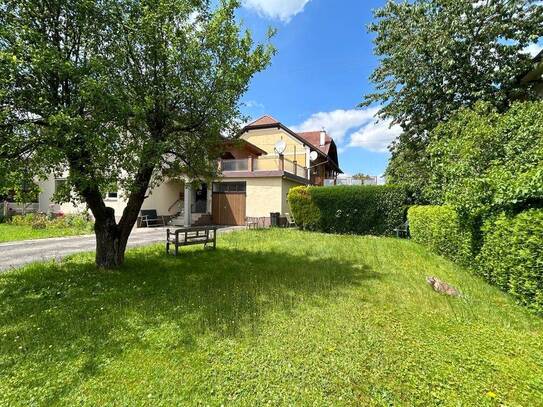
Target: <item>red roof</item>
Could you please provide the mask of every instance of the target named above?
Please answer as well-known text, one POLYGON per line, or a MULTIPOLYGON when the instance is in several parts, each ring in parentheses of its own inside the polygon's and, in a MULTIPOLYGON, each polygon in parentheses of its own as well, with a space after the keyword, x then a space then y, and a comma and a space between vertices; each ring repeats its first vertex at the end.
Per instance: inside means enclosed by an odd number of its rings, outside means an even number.
POLYGON ((247 127, 268 126, 276 125, 280 125, 280 122, 278 121, 274 118, 268 115, 265 115, 251 123, 246 126, 247 127))
POLYGON ((332 142, 332 138, 326 133, 325 140, 325 145, 320 146, 320 131, 313 131, 309 132, 302 132, 297 134, 307 142, 307 143, 311 144, 314 148, 318 149, 328 156, 329 150, 332 142))

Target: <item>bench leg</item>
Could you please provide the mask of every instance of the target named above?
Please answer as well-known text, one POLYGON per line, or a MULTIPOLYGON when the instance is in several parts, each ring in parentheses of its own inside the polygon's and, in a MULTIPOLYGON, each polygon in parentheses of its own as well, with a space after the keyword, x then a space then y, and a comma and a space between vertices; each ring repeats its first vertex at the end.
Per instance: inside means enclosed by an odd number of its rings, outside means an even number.
POLYGON ((174 255, 177 256, 179 252, 179 247, 176 243, 175 246, 175 250, 174 255))

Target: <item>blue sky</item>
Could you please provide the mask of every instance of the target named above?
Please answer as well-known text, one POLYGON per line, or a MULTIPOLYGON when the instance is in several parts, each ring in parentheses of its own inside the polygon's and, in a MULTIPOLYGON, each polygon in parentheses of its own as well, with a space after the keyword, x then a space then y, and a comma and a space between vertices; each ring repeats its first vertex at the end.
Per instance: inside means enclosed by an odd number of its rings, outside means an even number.
POLYGON ((270 26, 279 30, 272 41, 279 52, 269 68, 255 77, 245 98, 244 113, 254 119, 268 113, 295 130, 318 130, 324 126, 340 147, 340 165, 347 174, 361 172, 379 176, 385 170, 389 155, 386 146, 397 133, 397 129, 390 129, 387 123, 374 124, 375 108, 357 109, 357 105, 363 100, 363 95, 372 90, 368 78, 378 61, 372 54, 372 39, 365 28, 372 18, 372 10, 382 5, 385 1, 335 0, 246 0, 239 14, 244 23, 253 33, 256 39, 262 39, 270 26))
MULTIPOLYGON (((384 0, 242 0, 243 7, 239 10, 239 16, 259 41, 263 39, 269 27, 274 27, 279 31, 272 41, 279 52, 269 68, 256 76, 243 100, 246 105, 242 111, 253 119, 268 113, 294 130, 304 131, 325 128, 338 144, 340 165, 346 174, 364 173, 374 175, 383 174, 389 158, 387 147, 400 131, 398 127, 390 128, 389 123, 379 122, 374 118, 379 106, 357 109, 364 95, 373 89, 368 77, 379 62, 372 54, 372 37, 365 28, 372 20, 372 10, 385 4, 384 0)), ((528 50, 533 56, 541 49, 541 44, 530 46, 528 50)))

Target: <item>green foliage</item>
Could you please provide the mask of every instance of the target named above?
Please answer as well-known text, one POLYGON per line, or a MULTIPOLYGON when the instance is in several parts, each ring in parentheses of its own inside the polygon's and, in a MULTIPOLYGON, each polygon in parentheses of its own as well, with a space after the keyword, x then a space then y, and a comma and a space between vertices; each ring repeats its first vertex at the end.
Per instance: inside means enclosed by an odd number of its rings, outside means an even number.
POLYGON ((406 193, 402 188, 388 185, 386 186, 345 186, 323 187, 306 187, 296 188, 289 196, 289 201, 297 223, 308 229, 319 230, 330 233, 386 235, 393 233, 393 229, 401 224, 405 218, 406 193))
POLYGON ((484 242, 477 259, 476 271, 491 283, 510 293, 521 303, 539 313, 543 313, 543 210, 531 209, 514 216, 509 216, 503 213, 486 221, 483 228, 484 232, 484 242))
MULTIPOLYGON (((237 18, 236 10, 241 4, 236 0, 213 2, 202 0, 139 0, 101 1, 76 0, 43 2, 39 0, 12 1, 0 0, 0 157, 16 167, 22 157, 31 157, 32 174, 61 173, 68 169, 67 185, 74 199, 85 201, 96 219, 97 264, 103 267, 113 267, 122 263, 122 253, 149 187, 162 181, 166 173, 173 172, 199 178, 213 177, 216 172, 215 160, 223 145, 224 133, 235 138, 241 118, 240 100, 253 76, 268 65, 275 51, 270 44, 256 44, 237 18), (114 209, 105 205, 103 194, 111 182, 117 182, 126 193, 128 206, 117 225, 114 209)), ((6 167, 0 163, 0 175, 6 167)))
POLYGON ((71 214, 54 217, 49 217, 45 214, 41 213, 31 213, 24 215, 14 215, 9 222, 11 225, 18 226, 31 226, 36 229, 43 229, 47 228, 56 229, 67 229, 74 228, 72 229, 92 230, 93 223, 90 222, 87 214, 71 214))
POLYGON ((316 230, 318 226, 320 214, 318 209, 313 202, 308 187, 302 186, 290 188, 288 195, 289 206, 297 226, 303 229, 310 230, 316 230))
POLYGON ((196 247, 184 248, 182 257, 165 256, 163 245, 128 250, 125 264, 117 271, 95 273, 91 254, 76 255, 59 262, 42 263, 0 274, 0 356, 1 364, 0 397, 1 406, 37 405, 88 406, 191 406, 195 405, 286 406, 536 406, 541 404, 543 320, 527 313, 502 292, 407 240, 318 234, 278 229, 220 234, 216 252, 196 247), (454 300, 431 291, 424 280, 432 274, 459 288, 465 296, 454 300))
POLYGON ((403 128, 404 133, 392 147, 392 157, 387 173, 396 184, 406 183, 418 195, 431 173, 419 158, 424 159, 429 132, 459 109, 472 106, 478 101, 484 101, 503 112, 519 95, 524 99, 534 99, 534 83, 520 84, 518 78, 531 68, 531 57, 524 48, 543 37, 543 4, 536 0, 500 0, 475 3, 471 0, 446 1, 438 0, 390 1, 374 12, 375 20, 368 28, 375 37, 374 54, 379 57, 380 63, 371 76, 377 91, 366 96, 365 103, 381 105, 380 116, 385 119, 389 119, 403 128))
POLYGON ((463 109, 456 113, 450 120, 439 125, 433 133, 428 150, 432 175, 427 191, 433 202, 451 204, 464 216, 475 218, 506 210, 520 211, 535 206, 543 206, 543 115, 543 102, 515 103, 506 113, 500 114, 486 104, 479 104, 473 109, 463 109))
POLYGON ((436 254, 442 255, 462 265, 469 265, 473 259, 473 246, 474 236, 471 228, 462 222, 459 216, 452 207, 442 206, 414 206, 409 209, 407 214, 411 236, 414 241, 427 247, 436 254))

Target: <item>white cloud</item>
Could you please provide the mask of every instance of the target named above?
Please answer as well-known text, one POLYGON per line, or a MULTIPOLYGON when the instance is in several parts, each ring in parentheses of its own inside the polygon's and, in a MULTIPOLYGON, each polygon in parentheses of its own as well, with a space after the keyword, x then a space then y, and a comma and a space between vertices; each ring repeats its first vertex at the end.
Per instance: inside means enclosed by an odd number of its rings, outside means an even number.
POLYGON ((243 105, 248 108, 251 109, 256 108, 260 109, 264 109, 265 106, 261 103, 257 101, 253 100, 250 100, 243 102, 243 105))
POLYGON ((390 121, 385 121, 381 120, 377 122, 373 121, 367 124, 351 135, 351 139, 348 147, 362 147, 374 152, 386 152, 388 151, 387 147, 400 135, 402 131, 401 127, 396 125, 391 126, 390 121))
POLYGON ((528 53, 533 57, 537 56, 543 49, 543 47, 542 45, 536 44, 534 43, 525 48, 523 52, 528 53))
POLYGON ((243 6, 247 8, 252 9, 259 13, 260 15, 274 19, 278 19, 284 22, 289 22, 293 16, 303 11, 304 7, 311 0, 243 0, 243 6))
POLYGON ((373 120, 379 109, 377 108, 368 108, 366 109, 337 110, 329 112, 321 112, 313 114, 312 116, 301 124, 296 126, 290 126, 293 130, 298 132, 319 130, 324 127, 330 135, 337 143, 341 143, 349 130, 357 128, 373 120))

